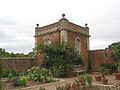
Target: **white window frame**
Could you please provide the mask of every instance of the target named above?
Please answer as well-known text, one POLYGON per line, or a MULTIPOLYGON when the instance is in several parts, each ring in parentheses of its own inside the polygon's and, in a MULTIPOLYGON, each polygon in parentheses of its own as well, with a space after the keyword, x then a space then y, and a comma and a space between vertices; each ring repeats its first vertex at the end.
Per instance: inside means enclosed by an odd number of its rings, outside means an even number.
POLYGON ((81 41, 79 37, 76 37, 75 40, 75 46, 76 50, 80 55, 81 53, 81 41), (78 44, 79 46, 76 45, 78 44), (77 43, 77 42, 78 42, 79 43, 77 43))
POLYGON ((46 38, 44 42, 44 44, 49 45, 51 45, 51 39, 50 38, 46 38), (48 43, 48 41, 49 41, 49 42, 48 43))

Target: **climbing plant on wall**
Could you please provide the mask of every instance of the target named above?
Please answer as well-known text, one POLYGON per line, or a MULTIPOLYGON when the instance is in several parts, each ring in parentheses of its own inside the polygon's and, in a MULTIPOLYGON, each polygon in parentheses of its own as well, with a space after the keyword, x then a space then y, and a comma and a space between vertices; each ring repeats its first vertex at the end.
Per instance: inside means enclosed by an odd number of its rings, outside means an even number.
POLYGON ((54 76, 58 77, 63 76, 65 76, 67 74, 68 66, 67 68, 68 64, 71 65, 79 64, 83 64, 83 60, 80 54, 78 54, 75 50, 70 44, 64 42, 60 44, 55 44, 49 45, 41 44, 36 48, 40 50, 37 51, 41 50, 42 51, 38 53, 44 54, 43 55, 42 65, 41 63, 41 65, 46 68, 48 69, 51 68, 53 69, 54 76))

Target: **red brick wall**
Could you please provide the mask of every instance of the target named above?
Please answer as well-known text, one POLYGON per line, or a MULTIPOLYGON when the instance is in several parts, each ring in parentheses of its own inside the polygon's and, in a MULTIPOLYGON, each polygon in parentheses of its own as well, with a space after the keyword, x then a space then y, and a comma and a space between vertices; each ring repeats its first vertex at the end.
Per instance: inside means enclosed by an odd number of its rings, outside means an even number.
POLYGON ((33 65, 33 63, 34 59, 26 58, 10 58, 8 59, 0 59, 1 62, 3 62, 3 64, 6 69, 10 68, 14 68, 21 72, 23 71, 27 71, 27 69, 32 67, 33 65))
POLYGON ((102 50, 91 50, 90 53, 90 57, 92 69, 92 71, 99 71, 102 63, 114 64, 114 62, 111 56, 111 55, 113 52, 113 50, 109 49, 104 49, 102 50))
MULTIPOLYGON (((58 38, 58 32, 55 32, 41 36, 37 37, 37 45, 43 44, 45 40, 45 39, 49 38, 51 41, 51 43, 53 43, 57 42, 58 38)), ((43 55, 39 54, 38 55, 38 65, 40 65, 41 64, 43 55)))
POLYGON ((68 39, 68 43, 74 43, 74 48, 75 46, 75 40, 78 36, 80 38, 81 42, 81 46, 82 56, 85 61, 85 66, 87 70, 88 66, 88 57, 87 44, 87 38, 89 38, 83 35, 71 32, 67 32, 68 37, 67 35, 68 39))

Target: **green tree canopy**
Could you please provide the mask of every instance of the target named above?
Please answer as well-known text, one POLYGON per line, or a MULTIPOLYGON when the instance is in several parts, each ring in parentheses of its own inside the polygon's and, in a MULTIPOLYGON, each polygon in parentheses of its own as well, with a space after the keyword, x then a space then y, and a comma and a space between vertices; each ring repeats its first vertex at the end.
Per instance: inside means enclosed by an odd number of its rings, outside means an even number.
POLYGON ((116 43, 112 43, 110 46, 109 44, 107 48, 110 49, 115 49, 115 48, 120 42, 114 42, 116 43))

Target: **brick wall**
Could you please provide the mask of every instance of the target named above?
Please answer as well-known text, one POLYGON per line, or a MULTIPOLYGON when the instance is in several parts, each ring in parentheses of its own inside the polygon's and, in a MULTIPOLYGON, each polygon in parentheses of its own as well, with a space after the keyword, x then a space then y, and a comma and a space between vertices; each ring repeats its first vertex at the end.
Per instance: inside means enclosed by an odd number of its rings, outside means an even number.
POLYGON ((102 63, 114 64, 114 62, 111 56, 111 55, 113 52, 113 50, 111 49, 104 49, 102 50, 91 50, 90 53, 90 57, 92 69, 92 71, 99 71, 102 63))
MULTIPOLYGON (((68 43, 74 43, 75 43, 75 41, 76 38, 79 37, 81 41, 81 49, 83 58, 86 60, 86 65, 88 61, 88 57, 87 44, 87 38, 89 38, 85 36, 77 33, 69 32, 70 31, 67 32, 68 36, 68 43)), ((74 48, 75 46, 75 44, 74 44, 74 48)))
POLYGON ((35 57, 35 59, 27 58, 0 58, 0 61, 3 62, 4 68, 6 69, 10 68, 14 68, 21 72, 23 71, 27 71, 27 69, 32 67, 32 66, 36 65, 36 61, 37 61, 35 57))
MULTIPOLYGON (((40 44, 43 44, 45 40, 45 39, 49 38, 50 39, 52 43, 57 41, 58 39, 60 43, 61 42, 64 40, 66 42, 70 43, 74 43, 76 39, 77 38, 79 37, 81 41, 81 49, 83 58, 86 60, 86 65, 87 67, 88 57, 88 53, 89 41, 88 43, 89 39, 89 28, 87 26, 85 27, 80 26, 70 22, 65 18, 64 17, 57 22, 43 27, 38 27, 38 25, 35 29, 35 44, 36 46, 40 44)), ((38 64, 41 64, 43 55, 38 54, 38 64)))
MULTIPOLYGON (((45 40, 45 39, 49 38, 51 41, 51 43, 53 43, 57 42, 58 38, 58 32, 54 32, 52 33, 40 36, 37 37, 37 45, 44 44, 45 40)), ((40 65, 41 64, 43 55, 42 54, 38 54, 38 65, 40 65)))

